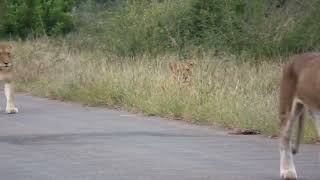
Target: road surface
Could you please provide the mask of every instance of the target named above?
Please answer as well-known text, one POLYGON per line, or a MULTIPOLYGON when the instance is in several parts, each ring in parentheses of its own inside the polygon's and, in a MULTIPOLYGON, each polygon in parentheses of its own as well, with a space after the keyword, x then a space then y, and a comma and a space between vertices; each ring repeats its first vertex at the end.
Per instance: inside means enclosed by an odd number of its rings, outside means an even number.
MULTIPOLYGON (((277 145, 278 141, 255 136, 234 136, 222 131, 188 124, 183 122, 166 120, 159 118, 150 117, 102 108, 85 107, 72 103, 65 103, 23 95, 19 95, 17 99, 17 104, 20 109, 19 114, 11 115, 4 114, 3 107, 0 116, 0 180, 7 180, 279 180, 279 155, 277 145)), ((320 146, 310 145, 304 145, 302 150, 295 160, 299 176, 302 180, 320 180, 320 146)))

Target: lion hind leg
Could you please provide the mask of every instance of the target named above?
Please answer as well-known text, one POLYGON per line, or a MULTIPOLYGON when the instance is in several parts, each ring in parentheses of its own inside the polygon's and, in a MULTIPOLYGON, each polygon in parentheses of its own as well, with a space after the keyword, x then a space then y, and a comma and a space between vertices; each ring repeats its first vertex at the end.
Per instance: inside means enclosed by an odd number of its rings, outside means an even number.
POLYGON ((292 131, 294 122, 301 116, 304 111, 304 105, 295 100, 292 105, 291 111, 289 116, 287 117, 286 124, 283 125, 281 129, 280 146, 280 170, 281 178, 284 180, 290 179, 291 180, 295 180, 297 179, 297 175, 293 159, 292 146, 291 140, 292 136, 292 131))

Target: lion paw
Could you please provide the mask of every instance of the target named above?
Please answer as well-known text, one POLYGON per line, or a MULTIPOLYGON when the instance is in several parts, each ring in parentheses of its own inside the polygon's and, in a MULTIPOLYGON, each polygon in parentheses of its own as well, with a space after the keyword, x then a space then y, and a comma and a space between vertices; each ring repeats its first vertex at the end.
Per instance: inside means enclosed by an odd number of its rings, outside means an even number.
POLYGON ((19 113, 18 112, 18 108, 14 107, 12 108, 6 108, 6 113, 11 114, 19 113))
POLYGON ((298 180, 297 173, 293 170, 287 170, 281 173, 281 179, 284 180, 298 180))

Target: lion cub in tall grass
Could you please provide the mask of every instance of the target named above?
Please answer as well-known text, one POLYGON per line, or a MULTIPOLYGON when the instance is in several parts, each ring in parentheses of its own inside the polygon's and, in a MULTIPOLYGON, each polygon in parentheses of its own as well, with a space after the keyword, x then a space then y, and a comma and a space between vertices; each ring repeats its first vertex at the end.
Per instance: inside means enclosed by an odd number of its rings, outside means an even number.
POLYGON ((11 45, 3 43, 0 43, 0 80, 5 82, 4 89, 5 94, 6 98, 6 112, 10 114, 16 113, 19 111, 18 110, 15 106, 14 102, 14 98, 15 92, 14 93, 13 74, 13 67, 12 60, 13 48, 11 45))
POLYGON ((175 80, 184 84, 190 85, 192 84, 193 74, 193 67, 195 63, 191 61, 186 61, 188 62, 179 62, 169 63, 169 66, 175 80))

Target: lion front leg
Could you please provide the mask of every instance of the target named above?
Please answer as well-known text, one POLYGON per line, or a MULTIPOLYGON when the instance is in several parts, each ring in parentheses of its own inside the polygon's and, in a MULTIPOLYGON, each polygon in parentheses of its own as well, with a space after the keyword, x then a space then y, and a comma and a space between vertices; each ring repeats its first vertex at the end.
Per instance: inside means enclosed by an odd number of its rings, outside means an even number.
POLYGON ((6 113, 11 114, 13 114, 18 112, 18 108, 15 107, 14 100, 14 87, 13 82, 6 82, 5 85, 4 92, 5 90, 6 102, 7 102, 6 105, 6 113))

